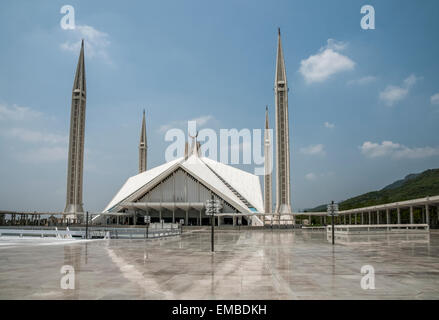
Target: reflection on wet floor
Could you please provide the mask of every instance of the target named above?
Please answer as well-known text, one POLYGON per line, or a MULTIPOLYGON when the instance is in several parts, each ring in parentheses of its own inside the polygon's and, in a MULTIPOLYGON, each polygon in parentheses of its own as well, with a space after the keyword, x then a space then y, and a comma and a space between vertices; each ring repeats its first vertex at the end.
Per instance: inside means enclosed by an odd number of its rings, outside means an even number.
POLYGON ((235 299, 439 299, 439 232, 431 231, 429 235, 400 235, 350 236, 344 239, 337 239, 335 248, 329 243, 325 232, 317 231, 268 230, 254 231, 224 231, 215 233, 215 254, 210 254, 210 234, 207 230, 203 232, 192 232, 179 237, 151 240, 106 240, 71 242, 53 245, 38 245, 38 241, 23 243, 16 241, 6 245, 4 239, 0 251, 0 299, 235 299), (63 265, 72 265, 75 271, 75 290, 60 289, 61 276, 60 270, 63 265), (375 270, 375 290, 362 290, 360 284, 362 276, 361 267, 365 265, 372 265, 375 270))

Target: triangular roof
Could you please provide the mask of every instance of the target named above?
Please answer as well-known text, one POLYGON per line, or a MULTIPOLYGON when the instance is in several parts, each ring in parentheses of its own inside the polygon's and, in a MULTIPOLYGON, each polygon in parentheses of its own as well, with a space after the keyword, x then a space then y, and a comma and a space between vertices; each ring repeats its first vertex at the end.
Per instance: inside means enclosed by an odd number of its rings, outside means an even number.
POLYGON ((245 171, 236 168, 232 166, 221 163, 208 158, 203 157, 202 161, 206 164, 220 176, 240 194, 259 212, 263 212, 263 202, 261 190, 259 177, 255 175, 245 171))
POLYGON ((116 195, 105 208, 103 212, 108 212, 124 201, 135 201, 139 197, 149 190, 161 180, 179 168, 182 168, 224 199, 241 211, 251 213, 250 207, 254 207, 259 212, 263 211, 262 197, 259 179, 257 176, 244 171, 215 161, 207 158, 199 158, 198 155, 192 155, 186 160, 182 157, 129 178, 116 195), (250 204, 249 208, 220 178, 224 180, 250 204))
POLYGON ((197 178, 199 180, 205 183, 211 189, 216 192, 226 200, 230 201, 236 208, 244 211, 248 211, 249 209, 215 174, 197 155, 192 155, 185 161, 181 163, 181 167, 197 178))
POLYGON ((103 211, 103 212, 107 212, 110 210, 122 201, 131 195, 135 192, 170 168, 182 161, 183 158, 178 158, 178 159, 171 161, 159 166, 138 174, 129 178, 118 192, 113 198, 103 211))

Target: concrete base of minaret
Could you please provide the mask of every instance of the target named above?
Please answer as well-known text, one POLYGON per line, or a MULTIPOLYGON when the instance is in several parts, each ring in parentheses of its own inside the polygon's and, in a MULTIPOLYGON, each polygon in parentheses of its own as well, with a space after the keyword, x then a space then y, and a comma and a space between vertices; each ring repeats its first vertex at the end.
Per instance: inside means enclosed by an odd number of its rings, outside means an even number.
POLYGON ((68 204, 65 209, 64 212, 64 213, 69 214, 83 213, 84 211, 83 206, 78 204, 68 204))
POLYGON ((273 213, 274 214, 265 216, 264 225, 267 226, 274 225, 272 226, 283 225, 294 225, 295 223, 295 216, 291 213, 287 214, 283 214, 273 213))
POLYGON ((292 212, 292 211, 291 207, 287 204, 282 204, 277 208, 276 209, 276 213, 279 214, 291 214, 292 212))

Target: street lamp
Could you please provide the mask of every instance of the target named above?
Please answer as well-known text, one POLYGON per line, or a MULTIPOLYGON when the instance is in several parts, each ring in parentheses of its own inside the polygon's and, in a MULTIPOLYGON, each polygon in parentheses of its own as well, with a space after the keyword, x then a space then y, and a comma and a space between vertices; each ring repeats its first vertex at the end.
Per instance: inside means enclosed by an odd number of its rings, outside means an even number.
POLYGON ((151 221, 151 217, 149 216, 144 216, 144 221, 146 225, 146 233, 145 238, 148 239, 149 233, 149 226, 151 221))
POLYGON ((86 227, 85 234, 85 238, 88 239, 88 226, 89 214, 87 210, 86 212, 86 227))
POLYGON ((219 200, 215 200, 213 194, 211 200, 206 200, 206 215, 211 215, 211 252, 214 252, 214 234, 215 218, 215 214, 219 213, 222 208, 221 202, 219 200))
POLYGON ((331 216, 331 221, 332 239, 332 245, 336 244, 335 243, 335 239, 334 234, 335 236, 334 227, 334 220, 337 215, 338 217, 338 213, 339 209, 338 204, 335 204, 332 200, 330 205, 329 203, 327 206, 327 215, 330 216, 331 216))
POLYGON ((180 219, 179 221, 180 227, 180 233, 181 235, 183 231, 184 219, 180 219))

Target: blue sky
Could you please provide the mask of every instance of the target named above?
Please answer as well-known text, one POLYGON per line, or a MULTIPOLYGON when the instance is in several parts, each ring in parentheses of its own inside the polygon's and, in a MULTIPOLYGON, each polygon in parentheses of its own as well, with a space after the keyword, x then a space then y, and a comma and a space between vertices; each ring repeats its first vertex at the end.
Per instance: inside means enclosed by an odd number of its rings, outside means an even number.
POLYGON ((306 1, 2 1, 0 5, 0 129, 0 209, 62 211, 65 203, 68 134, 72 83, 78 56, 77 43, 82 36, 86 39, 87 107, 84 186, 84 207, 92 211, 102 209, 129 176, 136 174, 138 165, 138 146, 142 109, 146 108, 149 151, 148 167, 164 163, 164 152, 169 143, 164 141, 164 126, 177 126, 191 119, 203 119, 203 126, 218 130, 222 128, 263 128, 265 105, 269 104, 272 128, 274 125, 274 94, 273 90, 277 27, 281 28, 289 84, 292 202, 296 210, 378 189, 410 173, 439 167, 439 88, 438 1, 393 1, 306 1), (365 3, 375 7, 376 30, 362 30, 360 9, 365 3), (67 3, 75 8, 76 30, 62 30, 60 8, 67 3))

